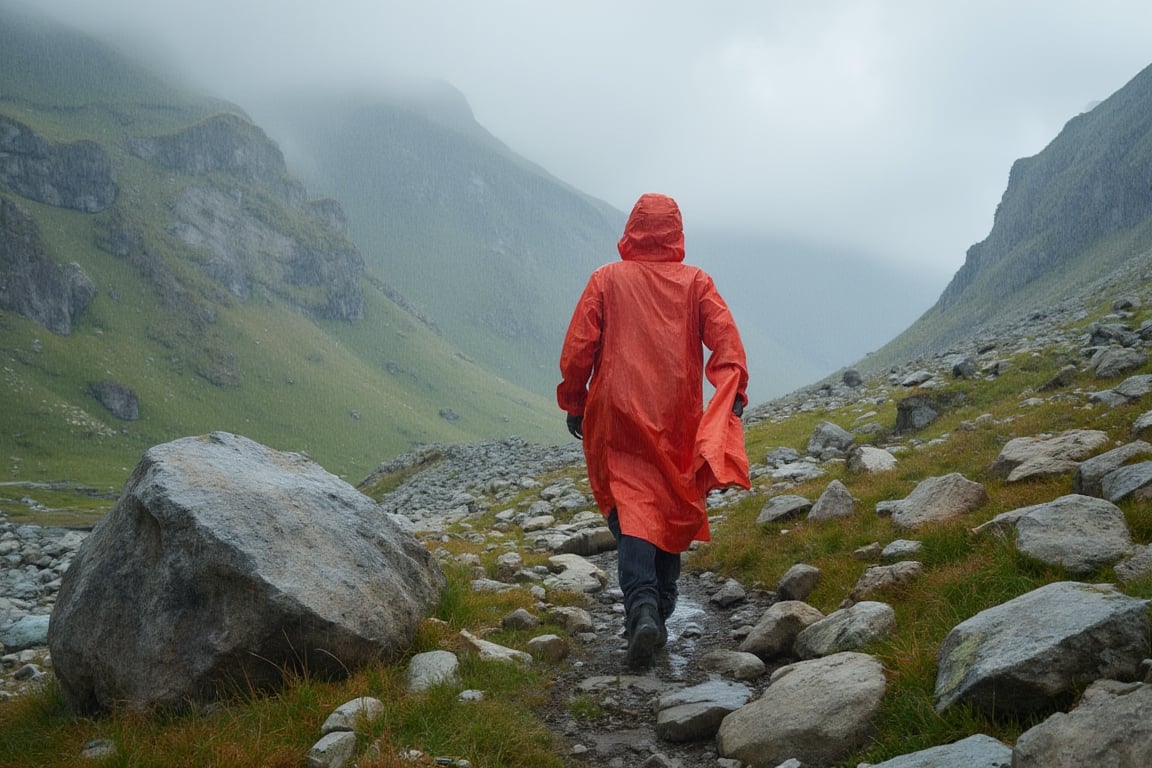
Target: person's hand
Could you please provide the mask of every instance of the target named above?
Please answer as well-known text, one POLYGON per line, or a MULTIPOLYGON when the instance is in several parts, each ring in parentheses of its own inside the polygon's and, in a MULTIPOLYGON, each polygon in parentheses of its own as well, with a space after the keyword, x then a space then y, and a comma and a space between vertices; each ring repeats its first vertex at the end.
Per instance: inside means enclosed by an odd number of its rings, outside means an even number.
POLYGON ((735 398, 732 409, 732 411, 737 417, 742 417, 745 404, 739 393, 735 398))
POLYGON ((583 415, 567 414, 567 428, 571 435, 577 439, 583 440, 582 424, 583 420, 583 415))

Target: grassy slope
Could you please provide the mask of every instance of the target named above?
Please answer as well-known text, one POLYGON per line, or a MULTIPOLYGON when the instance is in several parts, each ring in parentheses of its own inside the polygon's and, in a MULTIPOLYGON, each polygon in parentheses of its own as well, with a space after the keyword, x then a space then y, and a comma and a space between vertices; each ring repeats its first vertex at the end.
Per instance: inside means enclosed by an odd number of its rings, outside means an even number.
MULTIPOLYGON (((145 448, 173 438, 218 429, 236 431, 281 449, 306 451, 329 470, 357 483, 382 459, 408 449, 415 442, 463 441, 514 434, 545 441, 561 438, 564 430, 550 399, 527 393, 475 365, 367 283, 365 318, 359 324, 316 323, 262 290, 243 303, 206 279, 195 265, 196 254, 166 235, 172 196, 187 183, 234 182, 178 177, 128 155, 120 145, 121 136, 167 134, 230 106, 175 90, 85 39, 8 15, 1 9, 0 110, 52 141, 97 140, 112 155, 121 191, 117 206, 144 235, 149 261, 142 267, 110 255, 93 245, 108 214, 88 215, 16 199, 36 217, 47 252, 59 263, 76 261, 98 282, 98 295, 70 337, 59 337, 11 313, 0 313, 0 480, 66 480, 105 489, 118 488, 145 448), (141 398, 141 421, 120 423, 85 393, 88 383, 108 377, 133 388, 141 398), (171 272, 186 290, 187 306, 163 307, 142 272, 155 264, 171 272), (218 388, 194 372, 216 364, 231 369, 240 386, 218 388), (201 328, 193 321, 191 307, 212 309, 218 321, 201 328), (56 55, 40 55, 70 45, 74 54, 67 67, 56 55), (445 408, 460 416, 452 422, 440 416, 445 408)), ((284 220, 290 229, 311 226, 307 221, 284 220)))

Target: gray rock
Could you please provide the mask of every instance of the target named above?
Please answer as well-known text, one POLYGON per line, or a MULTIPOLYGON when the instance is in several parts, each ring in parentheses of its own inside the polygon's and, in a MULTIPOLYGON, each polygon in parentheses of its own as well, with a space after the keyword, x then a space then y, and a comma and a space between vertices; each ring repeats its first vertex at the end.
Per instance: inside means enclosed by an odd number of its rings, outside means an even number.
POLYGON ((531 654, 504 646, 490 641, 483 640, 467 630, 460 630, 459 635, 476 653, 481 660, 503 663, 517 663, 530 665, 533 660, 531 654))
POLYGON ((608 584, 608 576, 602 569, 579 555, 571 554, 561 554, 549 557, 548 564, 554 574, 544 579, 544 586, 550 590, 589 593, 600 592, 608 584))
POLYGON ((0 645, 9 653, 27 649, 46 646, 47 642, 50 619, 49 615, 25 615, 7 626, 0 625, 0 645))
POLYGON ((385 711, 385 705, 378 699, 371 697, 359 697, 341 705, 332 712, 321 727, 321 733, 326 734, 338 731, 354 731, 358 723, 372 723, 381 717, 385 711))
POLYGON ((897 434, 920 430, 935 422, 939 415, 939 407, 929 395, 914 395, 897 402, 897 415, 894 429, 897 434))
POLYGON ((1075 429, 1050 438, 1028 437, 1015 438, 1006 443, 990 469, 995 476, 1006 478, 1010 482, 1039 474, 1063 473, 1075 470, 1079 463, 1110 442, 1107 433, 1099 430, 1075 429))
POLYGON ((856 501, 841 481, 833 479, 829 484, 810 510, 806 519, 816 521, 847 517, 856 513, 856 501))
POLYGON ((540 620, 524 608, 519 608, 504 617, 501 622, 501 626, 506 629, 529 629, 538 626, 540 620))
POLYGON ((977 373, 977 365, 975 359, 970 356, 966 356, 957 360, 953 363, 951 371, 954 378, 973 379, 977 373))
POLYGON ((908 496, 892 505, 891 512, 892 522, 897 526, 906 528, 918 526, 928 522, 952 519, 978 508, 987 501, 987 494, 982 484, 969 480, 958 472, 940 477, 928 478, 920 482, 908 496))
POLYGON ((793 448, 787 447, 777 447, 767 452, 765 459, 765 464, 770 467, 777 467, 798 462, 802 457, 799 451, 793 448))
POLYGON ((794 519, 802 516, 812 508, 813 502, 802 496, 790 494, 771 497, 763 506, 757 518, 756 523, 761 524, 794 519))
POLYGON ((772 605, 739 645, 739 650, 754 654, 764 659, 793 654, 795 640, 798 634, 808 626, 824 618, 824 614, 817 609, 801 601, 782 601, 772 605))
POLYGON ((861 386, 863 383, 863 378, 857 369, 845 369, 841 377, 841 380, 844 385, 848 387, 855 388, 861 386))
POLYGON ((1012 768, 1013 748, 996 739, 982 734, 977 734, 952 743, 934 747, 894 758, 878 764, 872 764, 868 768, 1012 768))
POLYGON ((823 657, 846 651, 855 651, 873 642, 890 636, 895 631, 895 613, 891 606, 880 602, 862 601, 848 608, 835 611, 805 628, 797 635, 794 646, 796 655, 803 659, 823 657))
POLYGON ((766 670, 765 664, 759 657, 752 653, 740 651, 722 650, 714 650, 701 657, 698 663, 699 667, 703 670, 739 680, 750 680, 762 676, 766 670))
POLYGON ((357 744, 357 737, 354 732, 344 731, 335 731, 325 735, 311 747, 306 757, 307 768, 344 768, 354 756, 357 744))
POLYGON ((374 502, 301 455, 277 452, 243 437, 219 432, 164 444, 148 450, 129 479, 119 501, 82 544, 63 581, 49 628, 48 643, 64 699, 73 710, 92 713, 120 704, 144 707, 211 700, 223 684, 242 679, 257 688, 278 687, 283 671, 304 662, 314 674, 340 676, 364 664, 408 647, 423 616, 435 603, 445 579, 425 546, 387 522, 374 502), (194 634, 205 641, 187 643, 194 634))
POLYGON ((1143 366, 1147 361, 1147 355, 1134 349, 1117 347, 1108 347, 1092 359, 1091 366, 1097 378, 1110 378, 1143 366))
POLYGON ((1123 683, 1111 680, 1098 680, 1088 687, 1076 708, 1067 713, 1056 713, 1040 724, 1024 732, 1016 742, 1013 768, 1081 768, 1085 766, 1108 766, 1112 768, 1146 768, 1152 755, 1152 684, 1142 683, 1123 683))
POLYGON ((1147 651, 1150 633, 1146 601, 1125 596, 1111 585, 1057 581, 982 612, 956 626, 946 637, 938 653, 938 672, 935 689, 936 710, 942 712, 955 704, 966 703, 986 713, 1020 714, 1048 710, 1078 687, 1101 678, 1135 680, 1147 651))
POLYGON ((919 386, 931 381, 935 376, 932 372, 925 370, 919 370, 911 374, 901 380, 901 386, 908 388, 919 386))
POLYGON ((754 766, 774 766, 790 759, 797 759, 804 765, 822 766, 838 763, 854 750, 865 743, 874 729, 874 724, 886 687, 882 665, 873 657, 857 653, 841 653, 821 659, 801 662, 781 668, 772 676, 771 683, 761 697, 724 718, 717 733, 717 750, 722 757, 737 759, 754 766))
POLYGON ((533 658, 542 660, 548 663, 556 663, 567 657, 570 652, 570 646, 568 640, 558 635, 552 634, 546 634, 531 638, 526 645, 527 651, 533 658))
POLYGON ((884 562, 891 562, 912 559, 919 555, 923 548, 922 542, 913 540, 898 539, 890 543, 882 549, 880 558, 884 562))
POLYGON ((1109 501, 1118 502, 1131 496, 1145 493, 1144 489, 1152 483, 1152 462, 1142 462, 1117 468, 1100 479, 1101 496, 1109 501))
POLYGON ((454 685, 458 683, 459 661, 454 653, 442 650, 437 650, 417 654, 412 657, 408 665, 406 675, 406 683, 408 691, 419 692, 424 691, 436 685, 445 684, 454 685))
POLYGON ((728 608, 746 599, 747 595, 746 591, 740 583, 733 579, 727 579, 722 587, 709 598, 711 602, 722 608, 728 608))
POLYGON ((1084 495, 1102 497, 1101 481, 1104 476, 1128 463, 1138 457, 1152 455, 1152 445, 1142 440, 1137 440, 1084 460, 1079 464, 1073 477, 1073 492, 1084 495))
POLYGON ((1152 392, 1152 375, 1147 374, 1129 377, 1115 387, 1112 390, 1131 400, 1138 400, 1152 392))
POLYGON ((589 557, 616 549, 616 541, 609 528, 605 526, 598 527, 582 530, 567 538, 553 550, 560 553, 575 554, 584 557, 589 557))
POLYGON ((792 566, 781 578, 777 588, 777 599, 781 601, 801 601, 806 599, 816 587, 821 576, 820 568, 806 564, 800 563, 792 566))
POLYGON ((886 588, 904 586, 923 574, 923 565, 917 561, 901 561, 890 565, 879 565, 868 567, 858 580, 845 602, 845 607, 865 599, 876 592, 886 588))
POLYGON ((1040 387, 1040 391, 1045 392, 1065 388, 1074 383, 1079 372, 1076 366, 1070 364, 1062 367, 1055 376, 1040 387))
POLYGON ((135 391, 117 382, 105 380, 89 384, 89 393, 103 406, 117 418, 128 421, 137 421, 140 417, 139 401, 135 391))
POLYGON ((1114 569, 1118 580, 1122 582, 1129 582, 1144 578, 1152 575, 1152 545, 1136 547, 1134 554, 1116 565, 1114 569))
POLYGON ((815 428, 807 444, 807 453, 821 460, 846 456, 855 445, 855 438, 852 433, 829 421, 821 421, 815 428))
POLYGON ((1024 554, 1047 564, 1061 566, 1071 574, 1086 575, 1118 562, 1132 551, 1132 541, 1123 511, 1106 500, 1088 496, 1073 494, 1061 497, 1053 501, 1025 508, 1016 521, 1016 548, 1024 554))
POLYGON ((556 606, 549 609, 549 615, 560 622, 570 634, 577 634, 594 631, 594 625, 592 617, 587 610, 578 607, 556 606))
POLYGON ((1147 411, 1142 414, 1133 422, 1132 429, 1132 434, 1136 436, 1144 436, 1152 427, 1152 411, 1147 411))
POLYGON ((655 729, 657 736, 668 741, 679 742, 696 741, 713 738, 726 716, 746 705, 752 695, 747 686, 729 681, 710 681, 660 696, 656 701, 657 719, 655 729))
POLYGON ((853 450, 848 458, 846 467, 848 472, 857 474, 886 472, 895 469, 898 460, 889 451, 871 446, 861 446, 853 450))

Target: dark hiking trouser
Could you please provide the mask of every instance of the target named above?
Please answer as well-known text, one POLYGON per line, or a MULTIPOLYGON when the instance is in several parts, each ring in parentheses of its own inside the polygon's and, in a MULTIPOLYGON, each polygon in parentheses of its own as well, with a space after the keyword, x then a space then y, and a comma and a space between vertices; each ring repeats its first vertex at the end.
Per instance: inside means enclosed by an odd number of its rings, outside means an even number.
POLYGON ((677 582, 681 571, 681 558, 679 554, 664 551, 644 539, 621 533, 617 512, 613 508, 607 518, 607 524, 617 543, 619 584, 624 596, 626 622, 635 617, 638 606, 646 604, 656 608, 662 622, 672 614, 676 607, 678 592, 677 582))

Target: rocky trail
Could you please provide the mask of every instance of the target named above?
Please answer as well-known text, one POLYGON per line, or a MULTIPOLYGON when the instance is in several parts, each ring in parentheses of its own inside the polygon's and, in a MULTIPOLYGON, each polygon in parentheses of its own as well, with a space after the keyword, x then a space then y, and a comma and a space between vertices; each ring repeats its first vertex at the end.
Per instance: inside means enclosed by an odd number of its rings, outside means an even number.
MULTIPOLYGON (((610 576, 609 586, 595 601, 591 611, 597 632, 574 644, 572 653, 553 680, 550 709, 543 718, 579 764, 600 768, 622 768, 636 765, 690 768, 715 768, 720 764, 713 739, 674 742, 657 735, 657 702, 663 697, 722 678, 717 672, 706 671, 700 664, 710 653, 734 651, 741 630, 756 622, 771 602, 771 594, 751 593, 729 608, 722 608, 712 599, 725 586, 709 574, 683 573, 678 608, 668 622, 668 645, 657 653, 652 665, 644 670, 631 669, 626 661, 622 606, 615 576, 616 558, 613 552, 589 558, 610 576), (594 716, 581 716, 580 701, 590 702, 594 716)), ((759 695, 769 679, 764 672, 743 683, 752 699, 759 695)))

